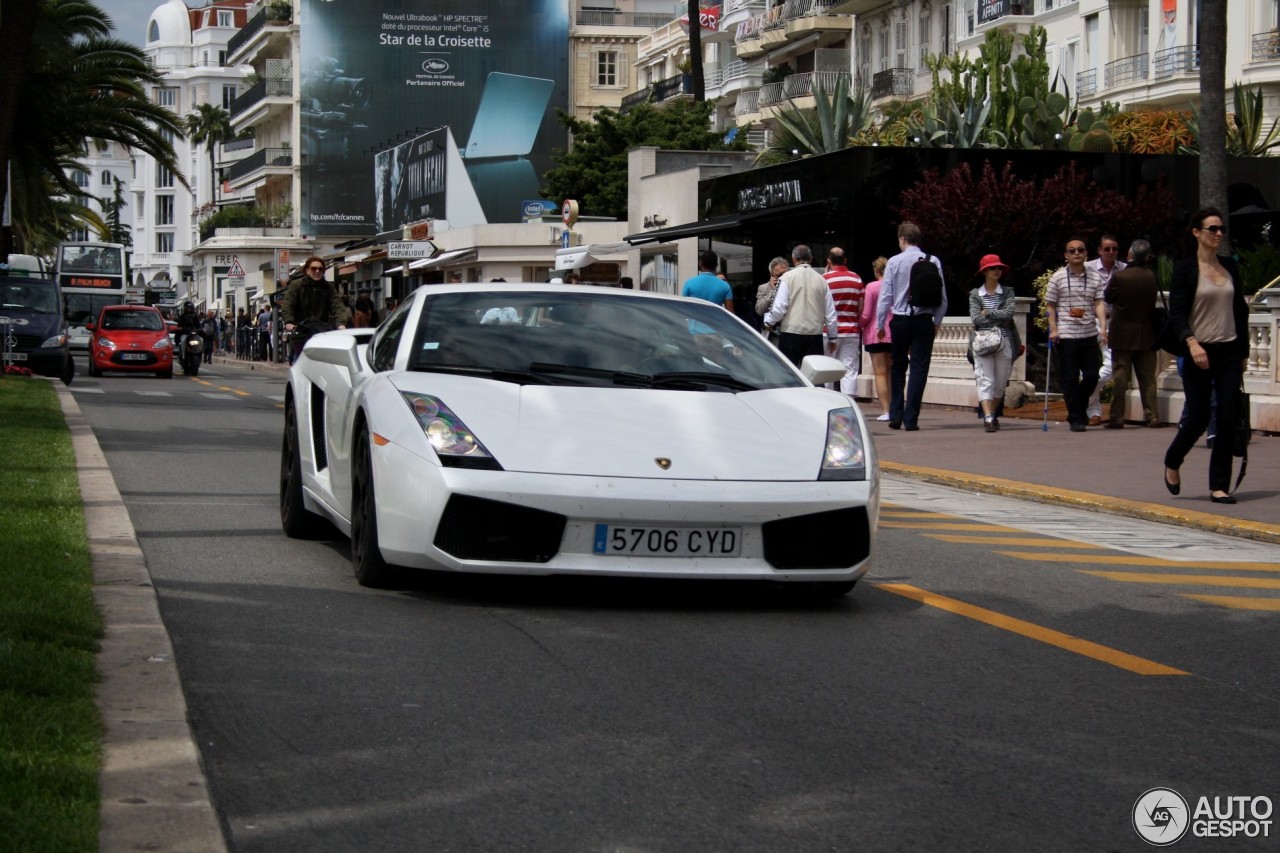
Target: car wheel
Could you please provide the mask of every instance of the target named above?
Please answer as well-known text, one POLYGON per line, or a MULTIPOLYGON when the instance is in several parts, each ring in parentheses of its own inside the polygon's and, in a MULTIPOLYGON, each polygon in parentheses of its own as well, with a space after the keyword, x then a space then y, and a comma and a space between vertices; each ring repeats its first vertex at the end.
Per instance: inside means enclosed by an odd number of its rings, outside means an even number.
POLYGON ((74 379, 75 373, 75 364, 73 359, 68 355, 66 359, 61 379, 64 385, 70 385, 74 379))
POLYGON ((841 598, 854 589, 856 585, 856 581, 826 581, 814 582, 807 587, 816 597, 825 598, 841 598))
POLYGON ((168 379, 173 379, 173 371, 172 366, 166 370, 157 372, 157 378, 168 379))
POLYGON ((306 509, 303 498, 300 450, 296 414, 291 404, 286 411, 286 420, 281 455, 279 500, 282 529, 288 537, 300 539, 313 539, 326 538, 333 531, 326 519, 306 509))
POLYGON ((368 429, 361 429, 356 438, 352 458, 352 486, 351 541, 353 570, 358 581, 362 586, 377 587, 387 586, 394 580, 396 573, 393 567, 386 563, 381 553, 378 542, 375 489, 373 480, 371 448, 368 429))
POLYGON ((98 377, 102 375, 102 371, 99 370, 96 365, 92 355, 89 355, 87 372, 90 377, 98 377))

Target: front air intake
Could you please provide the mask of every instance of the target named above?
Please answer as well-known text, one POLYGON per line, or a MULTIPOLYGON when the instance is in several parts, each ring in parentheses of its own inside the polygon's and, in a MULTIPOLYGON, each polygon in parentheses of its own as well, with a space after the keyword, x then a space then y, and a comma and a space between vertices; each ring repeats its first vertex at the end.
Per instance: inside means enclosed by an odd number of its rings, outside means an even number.
POLYGON ((777 520, 762 525, 765 559, 774 568, 780 570, 825 569, 844 569, 854 567, 870 554, 871 535, 868 515, 865 507, 851 507, 843 509, 777 520))
POLYGON ((465 495, 455 495, 449 499, 440 521, 434 543, 437 548, 459 559, 505 562, 547 563, 558 553, 566 524, 565 516, 537 509, 465 495))

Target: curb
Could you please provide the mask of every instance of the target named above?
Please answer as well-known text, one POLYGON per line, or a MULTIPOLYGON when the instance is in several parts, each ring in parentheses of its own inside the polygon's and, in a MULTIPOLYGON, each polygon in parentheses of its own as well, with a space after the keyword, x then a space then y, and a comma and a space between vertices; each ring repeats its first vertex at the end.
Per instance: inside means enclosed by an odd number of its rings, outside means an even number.
POLYGON ((102 614, 105 629, 95 661, 99 676, 96 701, 103 726, 102 767, 99 779, 100 813, 99 850, 227 851, 190 724, 169 635, 161 619, 156 594, 130 518, 98 442, 69 389, 54 380, 75 453, 93 575, 95 602, 102 614))
POLYGON ((1040 503, 1084 509, 1164 523, 1171 523, 1206 531, 1246 538, 1280 546, 1280 525, 1270 524, 1121 498, 1043 486, 1001 478, 891 462, 880 459, 880 470, 905 477, 963 489, 1011 497, 1040 503))

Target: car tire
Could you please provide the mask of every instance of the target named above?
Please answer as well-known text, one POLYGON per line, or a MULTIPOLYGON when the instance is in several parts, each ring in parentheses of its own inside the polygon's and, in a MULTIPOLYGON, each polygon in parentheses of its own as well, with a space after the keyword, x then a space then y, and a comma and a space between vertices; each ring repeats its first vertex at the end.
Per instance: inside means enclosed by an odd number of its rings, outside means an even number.
POLYGON ((66 359, 65 364, 61 378, 62 384, 69 386, 73 381, 75 374, 75 362, 69 354, 66 359))
POLYGON ((325 518, 306 509, 303 497, 300 450, 296 414, 291 404, 286 410, 286 420, 281 455, 279 500, 281 522, 284 533, 292 539, 314 539, 329 538, 334 530, 325 518))
POLYGON ((88 365, 87 372, 90 377, 98 377, 102 375, 102 371, 98 369, 91 354, 88 360, 88 365))
POLYGON ((168 379, 173 379, 173 370, 171 366, 169 369, 162 371, 156 373, 157 378, 168 379))
POLYGON ((821 581, 811 583, 808 587, 809 591, 817 598, 839 598, 844 596, 855 588, 856 580, 849 581, 821 581))
POLYGON ((392 585, 397 575, 396 569, 384 560, 378 542, 375 488, 373 480, 371 447, 368 429, 361 428, 357 434, 352 455, 351 549, 353 569, 358 582, 364 586, 377 588, 392 585))

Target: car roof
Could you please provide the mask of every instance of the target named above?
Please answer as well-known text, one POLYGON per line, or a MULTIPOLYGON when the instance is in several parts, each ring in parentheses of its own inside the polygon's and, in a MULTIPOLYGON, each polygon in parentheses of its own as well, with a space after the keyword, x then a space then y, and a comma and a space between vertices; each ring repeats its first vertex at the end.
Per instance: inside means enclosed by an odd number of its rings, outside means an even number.
POLYGON ((489 294, 584 294, 632 299, 655 299, 673 301, 690 301, 689 298, 674 294, 639 291, 623 288, 581 284, 520 283, 506 282, 478 282, 474 283, 422 285, 413 292, 423 291, 430 296, 451 293, 489 294))
POLYGON ((132 304, 126 304, 122 305, 111 305, 103 306, 102 311, 111 311, 130 310, 139 311, 137 310, 159 313, 158 309, 153 306, 132 304))

